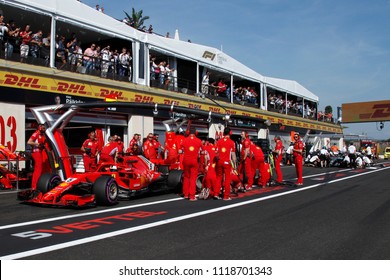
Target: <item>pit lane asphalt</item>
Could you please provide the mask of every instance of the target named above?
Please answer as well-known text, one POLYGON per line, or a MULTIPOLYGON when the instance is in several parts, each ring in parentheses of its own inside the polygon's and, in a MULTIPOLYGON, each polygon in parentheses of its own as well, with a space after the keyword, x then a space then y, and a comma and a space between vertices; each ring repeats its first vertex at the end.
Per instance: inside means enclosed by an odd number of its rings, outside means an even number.
MULTIPOLYGON (((390 167, 374 169, 350 170, 333 168, 323 169, 304 167, 305 185, 299 188, 283 187, 269 189, 265 192, 255 189, 231 201, 216 201, 212 200, 191 202, 182 199, 173 194, 164 194, 124 201, 113 207, 99 207, 87 209, 75 209, 40 207, 22 204, 16 201, 16 194, 12 192, 1 192, 0 197, 2 214, 0 220, 0 259, 36 259, 40 260, 65 259, 107 260, 112 259, 256 259, 390 259, 390 182, 390 167), (38 236, 43 238, 31 239, 38 236)), ((295 172, 293 166, 282 167, 285 179, 294 180, 295 172)))

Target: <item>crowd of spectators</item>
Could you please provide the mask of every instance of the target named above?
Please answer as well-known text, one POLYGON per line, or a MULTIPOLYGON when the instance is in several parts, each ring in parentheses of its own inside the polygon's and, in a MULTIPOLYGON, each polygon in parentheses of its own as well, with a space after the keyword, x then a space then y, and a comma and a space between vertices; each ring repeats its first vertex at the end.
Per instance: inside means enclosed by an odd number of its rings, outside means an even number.
POLYGON ((237 88, 234 83, 233 88, 226 84, 225 79, 221 78, 217 81, 210 81, 210 73, 208 70, 202 78, 201 86, 201 90, 202 94, 214 96, 219 97, 226 97, 229 103, 233 94, 233 101, 239 102, 240 104, 244 104, 248 103, 251 104, 258 105, 258 99, 259 95, 257 91, 256 92, 255 87, 246 86, 248 87, 241 86, 237 88))
MULTIPOLYGON (((105 78, 110 77, 122 80, 132 81, 132 55, 130 49, 125 46, 120 49, 112 49, 110 45, 101 46, 96 43, 92 43, 83 50, 84 46, 73 32, 69 38, 59 34, 55 39, 55 58, 57 68, 82 73, 98 75, 105 78)), ((19 28, 14 20, 10 20, 5 24, 4 16, 0 14, 0 50, 4 50, 4 59, 11 59, 19 53, 20 62, 25 63, 31 58, 33 65, 41 61, 48 67, 50 59, 51 34, 44 35, 42 30, 34 30, 28 23, 19 28)), ((232 100, 243 105, 250 104, 259 105, 259 94, 254 86, 231 86, 222 78, 212 81, 208 70, 201 81, 201 92, 206 95, 226 98, 228 102, 232 100)), ((268 97, 268 108, 283 113, 293 113, 305 117, 329 122, 333 121, 332 114, 326 114, 322 112, 316 112, 316 107, 307 102, 303 107, 302 102, 291 99, 286 100, 285 95, 272 93, 268 97)), ((156 56, 150 55, 150 76, 151 86, 163 88, 169 90, 177 90, 177 75, 176 70, 170 67, 166 60, 156 61, 156 56)), ((153 28, 151 24, 147 32, 153 33, 153 28)), ((100 6, 96 5, 97 10, 104 12, 100 6)))
POLYGON ((268 95, 268 107, 270 110, 274 110, 280 113, 295 114, 307 118, 312 119, 316 119, 327 122, 333 122, 332 113, 327 114, 321 111, 317 112, 317 108, 313 103, 308 101, 304 103, 295 99, 286 99, 285 95, 272 93, 268 95))
MULTIPOLYGON (((84 51, 80 40, 76 36, 73 32, 68 39, 62 35, 58 35, 55 39, 55 58, 58 69, 66 69, 74 72, 87 73, 89 74, 93 72, 107 78, 108 74, 125 79, 131 80, 132 71, 131 64, 132 56, 130 51, 125 46, 119 51, 116 49, 112 50, 110 45, 102 46, 95 43, 90 44, 84 51)), ((19 50, 20 62, 25 63, 31 57, 33 65, 42 60, 47 67, 49 65, 51 37, 50 33, 44 36, 42 30, 33 31, 32 27, 27 23, 24 27, 17 27, 15 20, 9 20, 7 24, 3 22, 4 16, 0 15, 0 26, 2 27, 1 40, 1 49, 4 49, 4 57, 11 60, 19 50)))

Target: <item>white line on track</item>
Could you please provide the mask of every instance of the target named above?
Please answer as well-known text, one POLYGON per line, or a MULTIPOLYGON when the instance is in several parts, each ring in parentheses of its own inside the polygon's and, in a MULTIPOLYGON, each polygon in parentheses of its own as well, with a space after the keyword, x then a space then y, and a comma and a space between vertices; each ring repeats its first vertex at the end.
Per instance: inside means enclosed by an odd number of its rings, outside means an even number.
MULTIPOLYGON (((0 230, 18 227, 25 226, 42 223, 55 221, 68 219, 81 217, 104 213, 114 212, 128 209, 140 207, 160 204, 162 203, 166 203, 179 200, 182 200, 182 198, 176 198, 172 199, 166 200, 146 203, 133 205, 107 209, 84 213, 64 216, 45 219, 26 222, 1 226, 0 225, 0 230)), ((314 175, 305 176, 302 178, 308 178, 316 176, 320 176, 334 173, 343 172, 352 169, 347 169, 343 170, 340 170, 323 173, 314 175)), ((16 192, 18 191, 13 191, 16 192)))
MULTIPOLYGON (((85 238, 63 243, 27 251, 4 256, 0 256, 0 260, 5 260, 18 259, 53 251, 84 244, 108 238, 142 230, 172 223, 205 215, 230 209, 257 202, 275 198, 298 192, 304 191, 310 189, 353 178, 388 169, 390 169, 390 167, 380 169, 361 173, 347 177, 337 179, 326 182, 313 185, 268 196, 246 201, 232 204, 217 208, 168 219, 148 224, 107 233, 85 238)), ((137 207, 140 205, 136 206, 125 207, 122 209, 137 207)), ((171 201, 178 200, 181 198, 170 200, 171 201)), ((154 203, 145 203, 149 205, 154 203)), ((117 210, 118 208, 112 210, 117 210)))

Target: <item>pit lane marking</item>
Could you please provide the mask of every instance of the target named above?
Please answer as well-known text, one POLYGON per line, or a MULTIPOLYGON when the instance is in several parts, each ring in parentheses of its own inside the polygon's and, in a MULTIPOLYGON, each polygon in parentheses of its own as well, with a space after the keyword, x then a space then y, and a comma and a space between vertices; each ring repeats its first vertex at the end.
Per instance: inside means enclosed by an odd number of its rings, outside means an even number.
MULTIPOLYGON (((157 201, 146 203, 139 204, 108 209, 85 213, 80 214, 76 214, 46 219, 26 222, 1 226, 0 225, 0 230, 18 227, 31 225, 43 223, 48 222, 57 221, 66 219, 75 218, 92 215, 124 210, 134 208, 146 206, 155 205, 163 203, 166 203, 179 200, 183 198, 175 198, 161 201, 157 201)), ((317 174, 305 176, 302 178, 308 178, 337 173, 348 171, 353 169, 343 169, 339 170, 317 174)), ((297 179, 296 177, 292 180, 297 179)), ((10 191, 6 193, 11 193, 10 191)), ((18 191, 14 191, 15 193, 18 191)))
MULTIPOLYGON (((126 234, 142 230, 160 226, 193 218, 230 209, 250 204, 291 194, 311 189, 349 179, 369 174, 378 172, 383 170, 390 169, 390 167, 380 169, 357 174, 347 177, 332 180, 328 182, 321 183, 272 195, 255 199, 228 205, 208 210, 185 215, 139 226, 124 229, 108 233, 93 236, 72 241, 49 246, 27 251, 17 253, 3 256, 0 256, 0 260, 7 260, 18 259, 40 254, 75 246, 76 246, 104 239, 126 234)), ((182 199, 183 198, 173 199, 174 200, 182 199)), ((124 207, 128 209, 132 207, 124 207)))

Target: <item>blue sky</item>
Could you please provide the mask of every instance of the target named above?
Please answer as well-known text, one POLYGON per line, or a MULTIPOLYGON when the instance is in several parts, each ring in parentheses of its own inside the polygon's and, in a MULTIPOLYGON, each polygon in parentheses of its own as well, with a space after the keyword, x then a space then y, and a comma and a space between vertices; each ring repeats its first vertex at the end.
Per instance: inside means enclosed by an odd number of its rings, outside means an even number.
MULTIPOLYGON (((320 97, 320 110, 330 104, 334 110, 343 103, 383 100, 389 100, 390 76, 390 0, 301 0, 297 1, 291 0, 200 0, 194 1, 172 0, 168 1, 154 0, 105 0, 81 0, 86 4, 94 8, 97 3, 104 7, 105 13, 119 19, 124 19, 124 11, 131 13, 132 7, 150 17, 146 25, 152 24, 155 32, 165 35, 167 31, 172 35, 179 30, 181 40, 191 40, 192 42, 223 49, 224 52, 261 74, 272 77, 295 80, 320 97)), ((390 123, 386 123, 382 132, 376 129, 376 122, 367 124, 346 124, 345 133, 366 134, 370 137, 381 139, 390 138, 390 123)))

